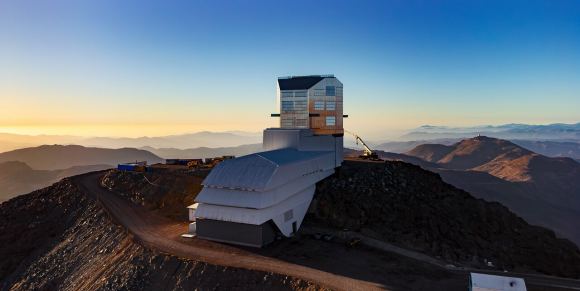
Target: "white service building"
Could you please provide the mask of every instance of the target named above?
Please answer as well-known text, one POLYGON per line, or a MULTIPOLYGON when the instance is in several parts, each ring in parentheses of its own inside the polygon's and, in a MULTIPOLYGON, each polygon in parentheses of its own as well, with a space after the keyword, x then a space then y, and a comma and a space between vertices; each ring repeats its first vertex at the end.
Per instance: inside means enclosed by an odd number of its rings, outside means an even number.
POLYGON ((520 278, 509 277, 493 275, 477 273, 470 273, 469 288, 470 291, 527 291, 524 279, 520 278))
POLYGON ((334 169, 342 164, 343 156, 343 84, 331 75, 317 75, 279 78, 277 94, 281 113, 272 115, 280 117, 280 128, 270 128, 263 131, 263 152, 253 154, 222 162, 215 167, 202 183, 204 187, 196 199, 197 207, 189 206, 190 218, 193 222, 197 237, 217 241, 249 246, 260 247, 273 241, 278 234, 288 237, 297 232, 300 227, 314 195, 316 183, 334 173, 334 169))

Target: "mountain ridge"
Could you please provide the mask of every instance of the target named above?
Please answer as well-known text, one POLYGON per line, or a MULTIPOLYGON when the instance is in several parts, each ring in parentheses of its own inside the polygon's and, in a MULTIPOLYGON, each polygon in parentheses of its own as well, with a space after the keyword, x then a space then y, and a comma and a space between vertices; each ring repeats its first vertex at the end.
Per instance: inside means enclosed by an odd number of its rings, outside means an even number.
POLYGON ((580 230, 575 222, 580 218, 580 164, 569 158, 550 158, 520 147, 512 142, 488 137, 476 137, 467 139, 450 146, 428 145, 419 146, 405 154, 380 153, 384 158, 410 162, 440 174, 445 181, 486 200, 500 202, 532 224, 544 226, 555 230, 559 235, 569 238, 580 245, 580 230))
POLYGON ((32 168, 38 170, 56 170, 79 166, 99 164, 116 165, 119 163, 135 161, 147 161, 151 163, 163 162, 163 159, 147 151, 131 148, 111 149, 90 147, 86 147, 78 145, 43 145, 41 146, 21 149, 0 153, 0 162, 15 161, 20 161, 26 163, 32 168))

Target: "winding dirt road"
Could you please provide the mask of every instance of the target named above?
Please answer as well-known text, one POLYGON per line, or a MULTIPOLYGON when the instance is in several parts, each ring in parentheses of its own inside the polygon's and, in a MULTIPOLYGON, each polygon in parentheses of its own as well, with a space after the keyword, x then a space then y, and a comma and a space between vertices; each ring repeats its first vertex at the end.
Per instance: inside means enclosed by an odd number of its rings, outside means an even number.
POLYGON ((212 264, 281 274, 306 280, 334 290, 385 290, 385 287, 371 282, 362 281, 283 261, 273 258, 262 256, 236 248, 203 240, 186 240, 179 236, 187 230, 187 225, 183 223, 177 223, 145 209, 126 200, 114 193, 100 186, 101 172, 77 176, 72 178, 77 186, 98 200, 113 218, 117 222, 124 226, 142 244, 153 249, 176 256, 206 262, 212 264))

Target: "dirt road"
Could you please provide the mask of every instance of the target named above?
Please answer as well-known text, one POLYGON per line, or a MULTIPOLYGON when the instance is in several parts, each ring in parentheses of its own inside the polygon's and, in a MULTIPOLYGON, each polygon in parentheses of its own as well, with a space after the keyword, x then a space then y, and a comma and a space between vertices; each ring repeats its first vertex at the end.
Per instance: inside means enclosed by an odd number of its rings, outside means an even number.
POLYGON ((186 241, 179 236, 187 230, 186 225, 182 223, 177 223, 166 218, 155 214, 120 197, 116 194, 101 187, 99 183, 102 172, 73 177, 75 184, 97 199, 114 219, 132 233, 139 242, 146 246, 159 251, 184 258, 203 261, 212 264, 281 274, 299 278, 336 290, 383 290, 387 288, 377 284, 337 275, 304 266, 293 264, 268 257, 262 256, 236 248, 207 241, 199 240, 186 241))

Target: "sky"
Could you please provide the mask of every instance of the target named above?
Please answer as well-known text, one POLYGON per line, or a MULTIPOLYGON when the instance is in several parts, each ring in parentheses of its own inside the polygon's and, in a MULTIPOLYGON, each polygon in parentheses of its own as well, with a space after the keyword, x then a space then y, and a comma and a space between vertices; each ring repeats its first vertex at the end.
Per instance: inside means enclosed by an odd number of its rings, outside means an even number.
POLYGON ((576 123, 580 118, 580 1, 311 1, 219 1, 115 1, 111 0, 61 1, 0 0, 0 132, 31 134, 68 134, 86 136, 152 136, 209 130, 216 131, 242 130, 255 132, 277 125, 277 120, 268 116, 276 111, 276 77, 289 75, 334 74, 344 85, 344 112, 350 116, 345 122, 346 129, 375 139, 396 136, 404 130, 424 125, 471 126, 485 124, 521 123, 542 124, 561 122, 576 123))

